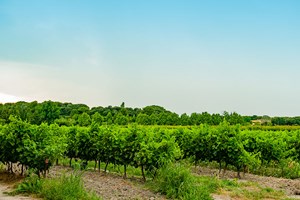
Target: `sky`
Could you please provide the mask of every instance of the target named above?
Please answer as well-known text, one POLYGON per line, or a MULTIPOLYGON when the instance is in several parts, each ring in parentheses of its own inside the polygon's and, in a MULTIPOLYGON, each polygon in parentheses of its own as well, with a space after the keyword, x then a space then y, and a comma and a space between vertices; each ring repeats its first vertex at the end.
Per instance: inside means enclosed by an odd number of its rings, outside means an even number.
POLYGON ((40 102, 47 100, 87 104, 91 107, 96 106, 120 105, 123 101, 127 107, 144 107, 148 105, 159 105, 179 114, 197 112, 221 113, 224 111, 237 112, 243 115, 300 116, 300 1, 296 0, 165 0, 101 0, 97 1, 89 0, 0 0, 0 102, 31 101, 36 100, 40 102))

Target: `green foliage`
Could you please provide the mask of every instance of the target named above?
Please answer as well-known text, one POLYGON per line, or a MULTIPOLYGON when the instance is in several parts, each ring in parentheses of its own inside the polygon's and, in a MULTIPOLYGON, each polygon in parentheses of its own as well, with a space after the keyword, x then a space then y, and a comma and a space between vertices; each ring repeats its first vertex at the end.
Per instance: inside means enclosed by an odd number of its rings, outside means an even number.
POLYGON ((214 152, 212 160, 214 160, 220 163, 224 161, 227 166, 227 164, 231 164, 237 167, 239 171, 243 162, 243 157, 245 153, 243 146, 239 137, 239 127, 235 126, 235 127, 231 126, 230 127, 228 122, 222 122, 217 128, 215 133, 212 133, 217 137, 214 144, 213 145, 214 152))
MULTIPOLYGON (((217 125, 222 122, 225 116, 218 114, 210 114, 206 112, 198 113, 194 113, 190 116, 186 114, 181 116, 162 107, 157 105, 147 106, 143 108, 134 108, 126 107, 124 102, 119 106, 115 106, 101 107, 101 106, 90 108, 86 105, 82 104, 62 103, 61 102, 45 101, 41 103, 35 101, 30 103, 23 102, 0 104, 0 124, 4 124, 9 123, 9 115, 19 116, 21 120, 31 122, 29 123, 39 125, 42 123, 52 124, 50 123, 57 123, 61 126, 71 126, 76 124, 82 126, 88 126, 93 121, 102 124, 112 124, 125 125, 136 122, 141 125, 198 125, 202 124, 217 125)), ((249 123, 246 118, 242 117, 236 113, 229 113, 227 111, 226 120, 232 124, 242 124, 246 122, 249 123)))
POLYGON ((104 119, 104 117, 97 112, 93 114, 92 117, 92 122, 96 123, 100 125, 103 123, 104 119))
POLYGON ((180 156, 180 151, 176 142, 175 141, 175 137, 173 137, 169 134, 166 132, 164 133, 159 131, 155 132, 149 131, 143 135, 139 136, 144 139, 140 142, 140 147, 139 151, 135 154, 135 162, 139 166, 145 166, 146 171, 147 170, 154 171, 165 164, 166 164, 173 161, 180 156))
POLYGON ((9 162, 16 163, 18 162, 32 169, 36 170, 37 173, 47 170, 48 166, 46 166, 45 161, 47 159, 51 162, 48 165, 63 154, 66 148, 66 138, 63 132, 64 128, 60 128, 56 125, 51 125, 41 124, 40 126, 34 125, 29 124, 13 117, 10 117, 10 123, 4 127, 0 135, 1 145, 1 151, 0 157, 2 162, 9 162))
POLYGON ((36 114, 38 113, 40 122, 36 123, 39 124, 43 122, 50 124, 54 122, 55 119, 59 118, 60 114, 60 107, 59 107, 57 102, 47 101, 44 102, 38 105, 37 109, 35 110, 36 114))
POLYGON ((271 120, 273 125, 298 125, 299 127, 300 123, 300 118, 299 116, 297 117, 275 117, 271 119, 273 120, 271 120))
MULTIPOLYGON (((10 116, 9 123, 0 127, 0 161, 4 163, 19 163, 33 169, 38 173, 43 172, 58 158, 65 156, 71 159, 79 158, 85 162, 94 161, 99 163, 112 164, 124 166, 124 176, 126 176, 126 166, 133 166, 140 169, 145 180, 145 173, 155 177, 157 170, 169 163, 182 158, 186 158, 195 162, 208 161, 214 161, 224 168, 234 166, 239 171, 247 169, 256 173, 265 174, 268 167, 277 168, 275 175, 296 178, 300 176, 299 170, 300 146, 299 140, 300 131, 279 131, 241 130, 239 125, 232 126, 226 120, 218 126, 203 125, 190 127, 156 126, 124 125, 120 126, 110 125, 102 125, 94 120, 89 125, 69 127, 43 123, 39 125, 33 125, 18 118, 10 116), (50 160, 47 166, 44 160, 50 160)), ((89 116, 86 112, 86 107, 79 106, 77 116, 89 116)), ((150 108, 151 115, 164 115, 167 111, 159 112, 150 108)), ((108 111, 108 115, 113 119, 113 114, 108 111)), ((126 114, 124 107, 119 111, 126 114)), ((118 113, 114 116, 126 117, 118 113)), ((207 112, 202 115, 208 117, 207 112)))
POLYGON ((299 141, 300 135, 300 130, 295 131, 293 134, 289 134, 291 138, 290 138, 289 142, 292 146, 294 150, 294 158, 299 161, 300 161, 300 139, 299 141))
POLYGON ((127 125, 128 123, 128 118, 121 113, 118 113, 116 116, 115 120, 115 124, 120 125, 127 125))
POLYGON ((36 175, 32 175, 32 176, 26 178, 23 182, 19 184, 14 192, 15 193, 17 194, 22 193, 39 194, 42 190, 43 181, 37 176, 36 175))
POLYGON ((136 122, 139 124, 147 125, 151 125, 152 124, 150 116, 146 114, 141 113, 139 114, 138 115, 136 119, 136 122))
POLYGON ((296 164, 293 165, 296 171, 292 174, 288 167, 290 162, 283 162, 283 160, 289 158, 293 161, 297 161, 299 154, 299 141, 297 137, 298 132, 285 132, 241 131, 239 126, 230 126, 226 121, 216 127, 212 127, 207 125, 202 125, 198 127, 187 128, 183 127, 176 128, 148 126, 130 126, 126 127, 114 126, 99 126, 95 123, 87 128, 81 127, 73 127, 69 129, 68 136, 68 148, 67 155, 71 158, 77 157, 87 161, 97 161, 107 163, 111 163, 124 166, 124 176, 126 176, 126 167, 130 165, 141 168, 143 176, 145 177, 144 172, 151 174, 155 178, 156 170, 166 164, 182 157, 191 159, 196 162, 205 161, 215 161, 224 167, 232 165, 239 171, 247 169, 255 173, 264 174, 261 166, 267 165, 274 162, 282 173, 276 173, 276 176, 296 177, 299 172, 296 164))
POLYGON ((82 180, 80 175, 75 175, 71 174, 70 176, 63 175, 62 177, 55 179, 44 179, 43 187, 41 193, 41 197, 42 195, 45 199, 58 200, 73 200, 71 199, 78 200, 96 200, 101 199, 96 196, 96 195, 92 193, 88 193, 84 188, 82 180))
POLYGON ((69 138, 68 143, 68 148, 66 154, 70 158, 76 157, 86 161, 94 161, 117 164, 124 166, 124 176, 126 176, 126 167, 129 165, 142 168, 144 179, 145 177, 144 171, 150 173, 155 177, 156 170, 165 164, 171 162, 180 157, 181 153, 177 143, 176 142, 170 131, 148 128, 139 128, 135 126, 124 127, 114 126, 99 126, 94 123, 89 128, 81 127, 72 127, 67 134, 69 138))
POLYGON ((41 197, 45 199, 54 200, 97 200, 101 199, 94 194, 87 192, 84 188, 82 180, 80 175, 76 174, 72 174, 68 176, 64 175, 58 178, 48 179, 41 179, 36 176, 31 176, 27 178, 21 183, 17 187, 15 193, 30 193, 37 194, 41 197))
POLYGON ((85 112, 83 113, 82 114, 78 116, 78 120, 76 121, 78 121, 78 125, 81 126, 89 126, 91 124, 91 120, 90 116, 86 113, 85 112))
POLYGON ((185 165, 177 163, 175 164, 171 164, 167 165, 159 170, 159 173, 157 177, 154 181, 153 186, 155 190, 164 194, 169 198, 176 199, 188 200, 193 199, 198 200, 212 199, 208 191, 200 185, 195 177, 191 173, 189 168, 185 165))
MULTIPOLYGON (((296 132, 278 131, 274 132, 268 131, 252 131, 246 130, 242 132, 241 136, 245 150, 253 155, 256 155, 256 158, 259 158, 262 165, 268 165, 271 163, 277 163, 282 170, 284 170, 282 162, 288 158, 293 160, 297 160, 299 153, 297 153, 297 145, 299 140, 294 138, 297 137, 297 130, 296 132)), ((253 163, 249 166, 254 166, 253 163)), ((289 163, 285 163, 286 165, 289 163)))

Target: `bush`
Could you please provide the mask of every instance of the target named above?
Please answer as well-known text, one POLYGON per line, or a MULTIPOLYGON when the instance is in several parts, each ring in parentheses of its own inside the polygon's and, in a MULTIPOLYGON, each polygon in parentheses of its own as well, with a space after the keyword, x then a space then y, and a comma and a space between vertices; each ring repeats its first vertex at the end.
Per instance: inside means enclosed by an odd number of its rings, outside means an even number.
POLYGON ((176 199, 180 199, 184 200, 186 199, 191 200, 189 199, 200 200, 211 200, 209 192, 202 187, 197 180, 191 173, 189 167, 182 164, 177 163, 175 164, 171 164, 167 166, 160 169, 158 175, 153 184, 155 188, 155 190, 164 194, 169 198, 176 199))
POLYGON ((33 175, 31 176, 26 178, 23 182, 18 185, 16 190, 15 193, 28 193, 39 194, 42 190, 42 186, 43 182, 42 181, 37 175, 33 175))
POLYGON ((18 185, 16 193, 32 193, 37 194, 41 197, 51 200, 97 200, 101 199, 94 194, 95 193, 90 193, 85 190, 83 184, 82 180, 80 175, 71 174, 70 176, 62 175, 61 177, 50 179, 41 179, 36 176, 32 176, 25 179, 25 181, 18 185))

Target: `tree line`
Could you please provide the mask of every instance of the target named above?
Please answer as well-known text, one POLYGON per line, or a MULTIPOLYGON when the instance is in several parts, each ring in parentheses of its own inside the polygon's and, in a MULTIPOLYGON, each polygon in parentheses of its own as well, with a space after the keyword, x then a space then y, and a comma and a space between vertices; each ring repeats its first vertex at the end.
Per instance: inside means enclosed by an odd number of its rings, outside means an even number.
POLYGON ((235 112, 230 113, 225 111, 221 114, 211 114, 207 112, 198 113, 196 112, 189 114, 184 113, 180 115, 174 112, 172 112, 160 106, 155 105, 147 106, 143 108, 137 108, 125 107, 125 103, 123 103, 119 106, 110 106, 104 107, 100 106, 91 108, 84 104, 75 104, 50 101, 46 101, 39 103, 37 101, 29 102, 22 102, 0 104, 0 124, 5 124, 9 122, 9 116, 12 115, 30 123, 38 125, 45 123, 50 124, 55 123, 59 125, 71 126, 75 125, 84 126, 88 126, 95 122, 99 124, 108 125, 112 124, 123 125, 134 123, 145 125, 178 125, 185 126, 205 124, 212 125, 217 125, 225 120, 231 124, 231 125, 240 124, 244 125, 251 124, 253 120, 260 120, 261 124, 270 125, 300 125, 300 117, 273 117, 273 118, 266 116, 243 116, 235 112))

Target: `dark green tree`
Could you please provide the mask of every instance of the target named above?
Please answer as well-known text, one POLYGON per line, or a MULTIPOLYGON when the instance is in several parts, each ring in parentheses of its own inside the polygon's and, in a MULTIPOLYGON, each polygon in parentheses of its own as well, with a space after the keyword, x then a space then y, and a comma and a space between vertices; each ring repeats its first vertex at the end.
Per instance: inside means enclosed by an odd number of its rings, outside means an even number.
POLYGON ((77 120, 79 126, 88 126, 90 125, 92 121, 90 117, 87 113, 84 112, 84 114, 83 112, 80 116, 79 114, 78 120, 78 122, 77 120))

